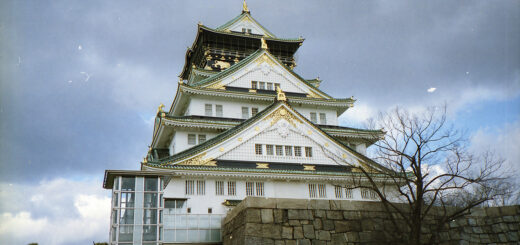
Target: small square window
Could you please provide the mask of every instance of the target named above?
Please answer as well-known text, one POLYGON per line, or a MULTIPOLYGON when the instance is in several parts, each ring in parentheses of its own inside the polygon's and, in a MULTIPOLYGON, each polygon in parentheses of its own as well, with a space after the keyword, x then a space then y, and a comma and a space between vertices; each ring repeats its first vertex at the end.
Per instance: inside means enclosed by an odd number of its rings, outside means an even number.
POLYGON ((326 118, 326 114, 325 113, 321 113, 319 114, 320 118, 320 124, 325 125, 327 124, 326 118))
POLYGON ((279 156, 283 156, 283 146, 280 145, 276 145, 276 155, 279 156))
POLYGON ((245 33, 246 32, 246 28, 242 28, 242 32, 245 33))
POLYGON ((191 208, 187 208, 187 213, 191 213, 191 208))
POLYGON ((285 155, 288 156, 292 156, 292 146, 285 146, 285 155))
POLYGON ((247 29, 247 33, 251 34, 252 32, 252 30, 251 29, 247 29))
POLYGON ((251 113, 252 115, 250 116, 255 116, 258 112, 258 108, 254 107, 251 108, 251 113))
POLYGON ((280 84, 281 83, 275 83, 275 89, 278 87, 280 87, 281 89, 280 84))
POLYGON ((212 212, 212 208, 208 208, 208 214, 211 214, 212 212))
POLYGON ((216 116, 219 117, 223 117, 223 106, 221 105, 215 105, 216 112, 216 116))
POLYGON ((273 83, 267 83, 267 90, 273 90, 273 83))
POLYGON ((317 116, 315 112, 311 112, 310 114, 310 118, 311 122, 316 123, 317 123, 317 116))
POLYGON ((294 155, 298 157, 301 157, 302 156, 301 147, 299 146, 295 146, 294 149, 294 155))
POLYGON ((266 145, 266 154, 269 155, 274 155, 274 146, 272 145, 266 145))
POLYGON ((196 143, 196 135, 194 134, 188 134, 188 145, 195 145, 196 143))
POLYGON ((252 81, 251 84, 251 88, 256 90, 258 88, 257 83, 257 81, 252 81))
POLYGON ((248 119, 249 117, 249 108, 247 107, 242 107, 242 118, 244 119, 248 119))
POLYGON ((263 90, 267 89, 265 87, 265 82, 259 82, 259 89, 263 90))
POLYGON ((255 151, 256 155, 262 155, 262 145, 260 144, 255 144, 255 151))
POLYGON ((306 157, 312 157, 312 147, 305 147, 305 151, 306 157))
POLYGON ((199 141, 198 143, 200 144, 205 142, 206 140, 206 135, 202 134, 199 134, 198 137, 198 141, 199 141))
POLYGON ((212 104, 205 104, 205 116, 212 116, 212 104))

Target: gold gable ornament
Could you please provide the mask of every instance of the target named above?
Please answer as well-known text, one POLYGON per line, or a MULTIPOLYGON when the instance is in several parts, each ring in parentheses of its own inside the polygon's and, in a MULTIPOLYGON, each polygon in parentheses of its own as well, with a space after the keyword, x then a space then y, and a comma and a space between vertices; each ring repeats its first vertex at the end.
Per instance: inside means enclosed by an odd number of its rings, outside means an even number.
POLYGON ((247 6, 247 4, 245 0, 243 2, 243 12, 245 12, 249 13, 250 12, 247 6))
POLYGON ((158 108, 158 109, 157 113, 162 117, 166 116, 165 115, 165 114, 163 110, 164 106, 165 108, 164 104, 161 103, 158 108))
POLYGON ((279 86, 276 87, 277 93, 277 98, 276 96, 277 101, 287 101, 285 93, 283 92, 279 86))
POLYGON ((212 159, 214 158, 203 158, 207 155, 206 154, 205 152, 201 154, 190 159, 184 161, 180 163, 178 163, 178 165, 199 166, 217 166, 216 163, 217 162, 212 159))
POLYGON ((261 48, 265 50, 269 49, 268 48, 266 41, 264 37, 262 37, 261 40, 261 48))

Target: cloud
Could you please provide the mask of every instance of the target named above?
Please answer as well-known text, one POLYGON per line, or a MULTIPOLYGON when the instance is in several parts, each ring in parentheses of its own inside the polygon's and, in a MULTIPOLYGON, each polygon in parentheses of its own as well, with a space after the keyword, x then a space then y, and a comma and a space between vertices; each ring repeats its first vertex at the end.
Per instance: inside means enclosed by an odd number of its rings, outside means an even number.
POLYGON ((2 203, 0 210, 0 240, 6 244, 27 244, 33 242, 52 245, 69 244, 89 244, 93 241, 107 241, 109 228, 110 206, 110 199, 105 191, 100 188, 101 182, 94 180, 70 180, 58 178, 52 180, 42 181, 37 185, 31 185, 0 183, 0 196, 2 203))
POLYGON ((432 88, 427 89, 427 92, 431 93, 435 92, 436 88, 434 87, 430 87, 432 88))

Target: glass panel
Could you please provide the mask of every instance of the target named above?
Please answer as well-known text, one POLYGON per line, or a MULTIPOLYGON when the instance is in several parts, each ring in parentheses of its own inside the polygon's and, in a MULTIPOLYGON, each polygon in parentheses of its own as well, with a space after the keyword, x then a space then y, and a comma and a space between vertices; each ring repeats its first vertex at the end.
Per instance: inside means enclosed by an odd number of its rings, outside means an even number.
POLYGON ((197 242, 199 241, 199 237, 198 230, 188 230, 188 241, 191 242, 197 242))
POLYGON ((175 207, 175 202, 176 200, 169 199, 165 199, 164 201, 164 205, 165 209, 174 209, 175 207))
POLYGON ((157 239, 157 226, 143 226, 143 241, 156 241, 157 239))
POLYGON ((187 206, 186 200, 177 200, 176 203, 176 213, 186 213, 186 204, 187 206))
POLYGON ((157 224, 157 209, 145 209, 144 211, 143 220, 143 224, 157 224))
POLYGON ((187 237, 187 230, 178 230, 174 233, 176 233, 175 241, 180 242, 184 242, 188 240, 187 237))
POLYGON ((115 190, 119 190, 119 176, 117 177, 115 177, 114 182, 114 184, 113 189, 115 190))
POLYGON ((135 177, 122 177, 122 185, 121 187, 123 191, 134 191, 135 189, 135 177))
POLYGON ((117 234, 116 231, 116 227, 111 227, 111 241, 116 241, 117 234))
POLYGON ((211 241, 211 235, 210 230, 201 230, 199 231, 200 241, 202 242, 211 241))
POLYGON ((186 215, 177 215, 175 218, 175 227, 178 229, 183 229, 187 228, 187 219, 186 215))
POLYGON ((115 224, 117 223, 117 210, 114 209, 112 212, 112 223, 115 224))
POLYGON ((135 194, 133 193, 128 192, 124 192, 122 193, 121 194, 121 208, 135 207, 134 206, 135 198, 135 194))
POLYGON ((145 191, 157 191, 158 189, 158 179, 155 177, 145 177, 145 191))
POLYGON ((163 178, 160 178, 160 190, 162 191, 163 190, 164 180, 163 178))
POLYGON ((163 220, 163 210, 159 210, 159 224, 162 224, 163 220))
POLYGON ((113 195, 113 205, 111 206, 115 207, 118 207, 118 200, 119 194, 118 192, 114 192, 113 195))
POLYGON ((165 229, 164 230, 164 236, 163 240, 164 242, 168 242, 175 241, 175 230, 165 229))
POLYGON ((159 240, 162 240, 163 238, 163 227, 160 227, 159 232, 159 240))
POLYGON ((202 229, 209 229, 210 227, 210 216, 208 215, 200 215, 199 218, 199 227, 197 228, 202 229))
POLYGON ((222 105, 216 105, 216 116, 218 117, 222 117, 223 115, 223 109, 222 105))
POLYGON ((188 144, 191 145, 195 145, 196 143, 196 135, 194 134, 188 134, 188 144))
POLYGON ((220 241, 221 239, 220 229, 212 229, 211 232, 211 241, 220 241))
POLYGON ((144 196, 144 207, 147 208, 156 208, 157 206, 157 198, 158 194, 156 193, 145 193, 144 196))
POLYGON ((119 229, 119 241, 122 242, 127 242, 127 241, 131 242, 133 239, 133 230, 134 226, 132 225, 127 225, 123 226, 120 226, 119 229))
POLYGON ((198 220, 196 215, 188 215, 188 229, 197 229, 198 227, 198 220))
POLYGON ((242 118, 245 119, 249 118, 249 108, 247 107, 242 107, 242 118))
POLYGON ((199 134, 198 137, 199 142, 198 143, 200 144, 205 142, 206 140, 206 135, 204 134, 199 134))
POLYGON ((120 212, 120 224, 134 224, 134 209, 121 209, 120 212))
POLYGON ((220 228, 221 226, 221 217, 219 216, 214 215, 209 218, 211 218, 210 221, 210 228, 220 228))
POLYGON ((212 116, 212 104, 205 104, 205 115, 208 116, 212 116))

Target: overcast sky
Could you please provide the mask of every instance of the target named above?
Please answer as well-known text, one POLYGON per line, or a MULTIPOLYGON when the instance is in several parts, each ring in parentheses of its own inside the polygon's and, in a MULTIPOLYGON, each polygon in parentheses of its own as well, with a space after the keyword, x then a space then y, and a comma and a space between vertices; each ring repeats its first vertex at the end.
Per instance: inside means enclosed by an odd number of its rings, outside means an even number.
MULTIPOLYGON (((36 242, 43 244, 86 244, 93 241, 108 241, 109 203, 110 193, 101 187, 104 169, 137 169, 151 141, 153 116, 159 103, 170 104, 174 96, 186 49, 194 40, 198 21, 210 27, 217 27, 241 13, 241 1, 8 1, 0 2, 0 240, 13 244, 36 242)), ((509 161, 509 166, 518 167, 520 136, 520 1, 266 1, 250 0, 248 4, 253 17, 278 37, 302 37, 306 39, 297 54, 297 72, 307 78, 319 77, 323 80, 321 89, 335 97, 344 98, 354 96, 357 100, 355 107, 342 115, 340 121, 343 126, 360 126, 368 118, 397 105, 416 112, 426 106, 448 104, 451 122, 468 131, 474 150, 491 148, 509 161)))

